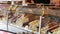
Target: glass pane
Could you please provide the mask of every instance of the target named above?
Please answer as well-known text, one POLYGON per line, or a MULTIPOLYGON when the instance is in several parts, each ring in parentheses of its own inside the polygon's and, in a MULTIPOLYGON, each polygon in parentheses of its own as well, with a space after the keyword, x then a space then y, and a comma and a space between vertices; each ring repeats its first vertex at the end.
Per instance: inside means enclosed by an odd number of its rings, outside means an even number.
POLYGON ((40 16, 42 12, 42 8, 27 8, 27 7, 23 7, 23 8, 16 8, 15 12, 14 10, 11 10, 9 14, 9 25, 11 25, 11 26, 9 26, 10 32, 12 30, 16 32, 22 32, 23 33, 23 32, 25 33, 26 32, 26 33, 29 33, 32 34, 32 32, 36 34, 39 32, 39 21, 40 21, 39 19, 40 19, 40 16), (20 9, 17 11, 17 9, 20 9), (10 27, 12 27, 10 28, 10 27), (16 30, 16 31, 15 31, 16 30))
POLYGON ((7 30, 7 11, 2 8, 0 8, 0 29, 5 30, 7 30))
POLYGON ((51 7, 45 6, 44 12, 46 13, 43 15, 41 27, 41 34, 59 34, 60 28, 60 8, 55 8, 57 7, 52 8, 54 7, 50 8, 52 7, 50 6, 51 7), (48 9, 47 10, 47 8, 48 8, 48 9))

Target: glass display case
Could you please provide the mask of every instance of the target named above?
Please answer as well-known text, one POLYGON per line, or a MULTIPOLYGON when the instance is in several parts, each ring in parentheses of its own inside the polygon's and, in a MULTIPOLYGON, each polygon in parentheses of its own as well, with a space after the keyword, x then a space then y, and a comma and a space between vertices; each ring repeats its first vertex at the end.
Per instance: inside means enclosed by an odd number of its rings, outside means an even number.
MULTIPOLYGON (((40 18, 42 11, 43 11, 41 7, 39 8, 34 7, 36 8, 23 7, 19 6, 14 10, 9 8, 10 10, 9 9, 10 13, 8 13, 8 16, 9 24, 21 29, 29 34, 29 32, 32 32, 30 34, 35 33, 33 34, 38 34, 39 32, 39 28, 40 18), (18 9, 18 7, 19 7, 19 8, 18 9)), ((16 7, 15 5, 14 9, 16 7)), ((11 29, 10 27, 9 29, 11 29)), ((13 8, 13 7, 12 6, 12 8, 13 8)))
MULTIPOLYGON (((7 18, 5 19, 6 21, 6 29, 4 26, 3 28, 8 31, 15 32, 18 34, 58 34, 60 30, 60 22, 59 24, 60 20, 60 8, 56 8, 53 6, 49 6, 45 5, 44 7, 44 5, 40 6, 32 5, 27 6, 13 5, 9 5, 8 8, 4 9, 6 8, 1 8, 0 17, 1 19, 2 15, 1 17, 1 11, 4 16, 3 18, 7 18), (2 12, 3 11, 5 12, 2 12)), ((5 21, 2 22, 4 23, 3 26, 5 23, 5 21)), ((0 20, 0 22, 1 22, 1 21, 0 20)), ((2 27, 2 26, 1 25, 1 27, 2 27)))

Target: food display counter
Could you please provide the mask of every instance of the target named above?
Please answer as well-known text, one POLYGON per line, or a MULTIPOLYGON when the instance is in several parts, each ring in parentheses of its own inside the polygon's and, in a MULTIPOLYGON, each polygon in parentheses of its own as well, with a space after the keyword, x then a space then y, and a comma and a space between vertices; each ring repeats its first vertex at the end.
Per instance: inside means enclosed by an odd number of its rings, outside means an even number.
MULTIPOLYGON (((58 13, 60 11, 59 9, 53 9, 53 8, 47 6, 45 6, 38 8, 35 7, 35 8, 32 8, 32 7, 22 7, 18 10, 18 13, 20 14, 18 15, 20 18, 15 21, 12 20, 12 22, 11 22, 13 24, 21 27, 23 27, 29 30, 30 29, 30 30, 33 30, 31 32, 33 31, 39 32, 39 28, 40 26, 42 27, 40 29, 42 30, 40 32, 41 32, 41 34, 49 34, 49 32, 53 32, 53 34, 55 33, 53 31, 54 31, 54 29, 59 28, 59 16, 58 17, 59 13, 58 13), (42 17, 42 19, 41 18, 42 21, 41 24, 39 24, 40 23, 40 16, 42 17), (37 27, 37 29, 35 29, 37 27), (15 23, 17 23, 15 24, 15 23), (19 23, 21 23, 19 24, 19 23), (39 25, 41 25, 39 26, 39 25), (19 15, 20 15, 20 16, 19 15), (20 20, 20 21, 19 21, 20 20), (18 25, 17 24, 18 24, 18 25), (38 26, 38 27, 37 26, 38 26)), ((11 10, 12 12, 13 10, 11 10)), ((18 9, 18 8, 15 8, 18 9)), ((15 17, 18 18, 18 17, 15 17)), ((17 10, 16 11, 17 11, 17 10)), ((17 13, 17 12, 16 13, 17 13)), ((16 14, 17 15, 17 14, 16 14)))
MULTIPOLYGON (((7 12, 1 13, 4 14, 5 17, 5 14, 6 14, 6 20, 8 21, 6 23, 5 25, 6 25, 6 30, 8 30, 8 31, 16 32, 17 34, 49 34, 50 33, 50 34, 58 34, 60 30, 59 28, 60 28, 60 8, 59 9, 51 8, 51 6, 44 6, 44 5, 42 6, 41 7, 39 6, 39 7, 34 7, 33 5, 31 8, 30 6, 10 5, 10 6, 8 6, 8 8, 5 9, 0 9, 3 10, 7 12), (4 14, 4 13, 6 13, 4 14), (57 32, 57 33, 56 33, 57 32)), ((53 6, 54 7, 54 6, 53 6)), ((1 15, 0 16, 1 16, 1 15)))

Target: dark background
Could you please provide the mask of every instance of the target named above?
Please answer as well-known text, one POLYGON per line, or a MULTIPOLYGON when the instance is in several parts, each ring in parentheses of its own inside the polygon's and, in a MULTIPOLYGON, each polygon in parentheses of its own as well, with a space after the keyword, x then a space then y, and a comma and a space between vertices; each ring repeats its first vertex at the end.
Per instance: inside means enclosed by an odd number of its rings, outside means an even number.
MULTIPOLYGON (((34 0, 34 3, 38 3, 41 4, 39 3, 48 4, 50 3, 50 0, 34 0)), ((27 0, 27 2, 31 3, 31 0, 27 0)))

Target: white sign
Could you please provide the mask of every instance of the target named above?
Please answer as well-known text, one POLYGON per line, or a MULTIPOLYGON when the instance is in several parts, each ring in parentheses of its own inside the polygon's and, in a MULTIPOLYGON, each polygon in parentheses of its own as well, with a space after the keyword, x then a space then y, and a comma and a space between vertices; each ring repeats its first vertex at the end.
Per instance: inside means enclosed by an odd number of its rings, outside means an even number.
POLYGON ((1 1, 23 1, 21 0, 0 0, 1 1))

